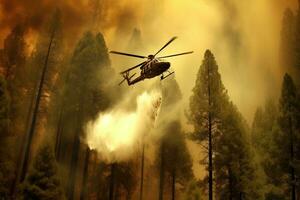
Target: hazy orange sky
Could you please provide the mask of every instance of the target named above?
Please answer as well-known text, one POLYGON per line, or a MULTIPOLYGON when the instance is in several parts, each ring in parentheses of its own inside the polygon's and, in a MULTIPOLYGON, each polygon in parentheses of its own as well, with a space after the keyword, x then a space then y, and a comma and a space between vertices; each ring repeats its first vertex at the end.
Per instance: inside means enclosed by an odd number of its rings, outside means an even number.
MULTIPOLYGON (((11 0, 1 0, 0 5, 0 38, 2 43, 4 37, 15 24, 23 21, 29 28, 29 34, 32 38, 33 33, 37 32, 55 8, 60 8, 63 14, 64 30, 67 40, 75 43, 76 37, 96 24, 97 30, 103 32, 109 49, 124 51, 129 50, 128 44, 133 28, 141 29, 143 46, 136 53, 147 55, 155 51, 174 35, 180 37, 160 55, 176 52, 193 50, 195 54, 168 59, 172 64, 172 68, 176 71, 175 75, 183 92, 186 107, 195 81, 195 77, 202 60, 205 49, 211 49, 217 60, 223 81, 233 101, 239 108, 249 122, 251 122, 253 114, 257 106, 262 104, 266 97, 277 95, 281 80, 281 75, 278 64, 278 47, 281 21, 283 12, 287 6, 296 11, 297 5, 297 0, 254 0, 250 1, 230 0, 122 0, 115 1, 103 0, 88 0, 71 1, 47 0, 39 1, 11 0)), ((124 68, 141 60, 132 58, 123 58, 121 67, 119 59, 114 56, 111 59, 114 67, 118 69, 124 68)), ((30 38, 30 42, 35 39, 30 38)))
MULTIPOLYGON (((187 106, 189 97, 195 81, 195 77, 202 60, 205 49, 211 49, 217 60, 224 84, 228 91, 231 98, 245 116, 249 123, 251 123, 253 114, 257 106, 263 104, 267 97, 276 97, 281 83, 281 73, 278 64, 278 53, 280 32, 282 15, 285 8, 289 7, 295 10, 297 6, 297 0, 289 1, 283 0, 274 2, 273 0, 254 0, 250 2, 235 0, 215 0, 211 1, 205 0, 187 0, 183 1, 179 0, 149 1, 127 1, 123 0, 124 7, 132 5, 137 9, 136 16, 122 31, 116 29, 119 27, 114 27, 105 32, 109 48, 116 50, 127 50, 127 42, 132 29, 135 27, 141 29, 143 42, 144 46, 137 52, 146 55, 155 51, 159 48, 171 37, 175 35, 180 37, 161 54, 166 54, 192 50, 196 53, 190 55, 167 59, 172 63, 172 67, 176 73, 175 75, 183 92, 185 99, 185 106, 187 106), (122 46, 122 41, 126 41, 122 46)), ((124 58, 121 62, 129 62, 128 66, 139 61, 133 58, 124 58)), ((112 57, 113 65, 116 57, 112 57)))

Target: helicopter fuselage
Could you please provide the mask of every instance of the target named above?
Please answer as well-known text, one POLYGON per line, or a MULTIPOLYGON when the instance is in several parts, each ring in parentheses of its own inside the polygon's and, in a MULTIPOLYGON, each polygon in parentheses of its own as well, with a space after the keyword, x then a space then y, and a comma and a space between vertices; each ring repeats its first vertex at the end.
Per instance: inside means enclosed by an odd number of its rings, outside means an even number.
POLYGON ((128 84, 131 85, 135 84, 136 83, 145 79, 150 79, 161 75, 169 69, 171 65, 170 62, 151 61, 150 61, 151 62, 147 63, 141 67, 141 72, 140 76, 132 80, 128 80, 128 84))
POLYGON ((163 72, 167 71, 170 67, 170 62, 151 62, 142 67, 141 72, 141 76, 142 76, 149 79, 154 77, 157 76, 161 75, 163 72))

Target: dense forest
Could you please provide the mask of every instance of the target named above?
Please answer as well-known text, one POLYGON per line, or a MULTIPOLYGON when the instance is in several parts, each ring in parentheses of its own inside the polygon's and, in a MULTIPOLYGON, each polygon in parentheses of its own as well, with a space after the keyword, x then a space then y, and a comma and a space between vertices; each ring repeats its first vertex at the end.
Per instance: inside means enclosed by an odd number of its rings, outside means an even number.
MULTIPOLYGON (((136 87, 120 87, 117 70, 113 66, 104 34, 92 25, 77 38, 71 49, 62 17, 63 10, 53 9, 38 34, 38 40, 29 52, 26 41, 28 23, 20 22, 11 29, 3 41, 3 46, 0 51, 0 199, 49 200, 72 199, 89 200, 147 199, 220 200, 293 200, 300 199, 300 20, 300 8, 295 11, 287 8, 282 15, 282 22, 280 36, 279 60, 281 73, 281 89, 278 96, 265 99, 265 104, 258 107, 250 125, 232 100, 222 79, 217 59, 212 50, 206 50, 199 59, 198 70, 187 108, 181 105, 183 95, 176 77, 172 76, 163 81, 155 80, 141 89, 136 87), (154 103, 155 113, 149 113, 151 123, 145 120, 136 120, 141 127, 131 144, 114 151, 115 154, 128 153, 119 157, 107 153, 107 149, 92 148, 87 138, 87 124, 97 121, 100 113, 108 113, 118 107, 126 107, 130 112, 139 109, 139 101, 135 104, 136 99, 141 90, 150 93, 158 88, 161 94, 161 101, 154 103), (201 178, 195 175, 194 165, 201 165, 207 173, 201 178), (196 144, 199 154, 195 163, 189 143, 196 144), (182 119, 182 112, 192 129, 187 129, 182 119)), ((131 50, 139 48, 142 42, 140 30, 134 28, 131 38, 126 42, 131 50)), ((106 141, 98 141, 97 145, 109 146, 106 141)), ((126 127, 121 132, 130 131, 126 127)))

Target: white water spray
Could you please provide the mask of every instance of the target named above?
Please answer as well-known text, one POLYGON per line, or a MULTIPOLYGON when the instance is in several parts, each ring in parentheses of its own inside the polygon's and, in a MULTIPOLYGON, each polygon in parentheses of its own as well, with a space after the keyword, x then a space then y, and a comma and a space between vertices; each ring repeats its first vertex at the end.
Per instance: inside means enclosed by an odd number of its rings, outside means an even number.
POLYGON ((145 92, 138 96, 136 100, 137 102, 137 106, 136 110, 132 112, 124 111, 125 109, 117 106, 108 112, 100 113, 96 120, 88 123, 86 127, 86 141, 89 147, 90 148, 96 150, 102 158, 109 162, 122 161, 128 159, 134 152, 139 142, 155 125, 155 122, 158 115, 162 99, 160 91, 152 91, 150 92, 145 92))

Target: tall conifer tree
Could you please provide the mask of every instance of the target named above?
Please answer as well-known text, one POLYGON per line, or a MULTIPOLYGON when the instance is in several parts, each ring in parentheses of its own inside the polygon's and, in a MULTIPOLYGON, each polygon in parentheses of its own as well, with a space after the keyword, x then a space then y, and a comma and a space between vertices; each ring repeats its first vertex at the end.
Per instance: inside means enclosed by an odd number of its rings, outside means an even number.
POLYGON ((213 171, 214 173, 213 164, 213 156, 215 148, 215 143, 218 138, 220 132, 219 128, 220 122, 222 118, 222 108, 228 103, 228 99, 227 92, 225 89, 221 80, 221 77, 218 71, 218 66, 214 56, 208 49, 205 53, 204 58, 197 75, 196 81, 190 101, 190 107, 189 118, 194 127, 194 132, 192 135, 192 139, 204 146, 207 151, 208 159, 208 163, 207 167, 208 173, 208 188, 209 200, 213 200, 213 171))
POLYGON ((297 130, 297 126, 299 111, 299 105, 298 101, 296 88, 292 79, 288 74, 285 74, 284 79, 282 85, 281 95, 279 103, 279 123, 282 134, 280 149, 282 150, 281 154, 282 158, 282 162, 283 168, 289 176, 288 182, 290 189, 290 196, 292 200, 296 200, 296 193, 297 177, 299 176, 298 171, 295 164, 299 162, 298 157, 296 154, 297 150, 299 147, 299 141, 300 137, 299 134, 299 130, 297 130))

